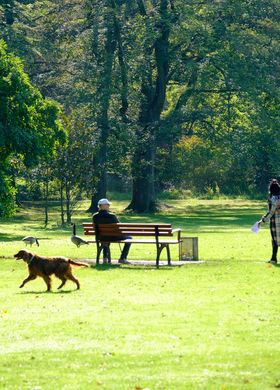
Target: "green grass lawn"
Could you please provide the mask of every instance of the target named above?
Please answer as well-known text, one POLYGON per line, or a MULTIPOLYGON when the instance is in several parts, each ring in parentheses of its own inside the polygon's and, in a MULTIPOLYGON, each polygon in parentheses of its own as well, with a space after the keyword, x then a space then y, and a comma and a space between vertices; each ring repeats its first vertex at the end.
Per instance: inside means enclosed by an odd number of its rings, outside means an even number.
MULTIPOLYGON (((257 236, 250 232, 250 227, 265 210, 265 203, 237 200, 208 201, 198 200, 168 201, 173 207, 157 215, 138 216, 121 213, 126 203, 121 201, 114 205, 122 221, 153 221, 170 222, 176 227, 181 227, 186 235, 199 236, 200 259, 207 261, 203 264, 168 268, 116 266, 73 270, 81 282, 81 291, 74 291, 75 285, 68 281, 62 292, 56 290, 60 280, 54 280, 52 293, 45 293, 45 283, 40 279, 29 283, 22 289, 17 288, 27 274, 26 264, 13 260, 12 255, 24 246, 20 240, 25 235, 36 235, 42 239, 40 247, 35 249, 36 253, 51 255, 59 254, 76 258, 95 258, 95 246, 76 249, 70 241, 71 228, 60 228, 57 214, 52 210, 50 226, 44 230, 42 211, 36 207, 26 207, 13 219, 0 221, 1 288, 0 293, 0 389, 67 389, 268 389, 280 387, 280 337, 279 299, 280 289, 279 276, 280 268, 263 263, 270 255, 270 232, 265 228, 257 236)), ((153 247, 134 246, 129 258, 142 259, 154 259, 155 251, 153 247)), ((87 206, 83 204, 73 219, 78 224, 91 218, 82 210, 87 206)), ((114 245, 113 257, 119 256, 119 247, 114 245)), ((173 259, 178 255, 173 249, 173 259)))

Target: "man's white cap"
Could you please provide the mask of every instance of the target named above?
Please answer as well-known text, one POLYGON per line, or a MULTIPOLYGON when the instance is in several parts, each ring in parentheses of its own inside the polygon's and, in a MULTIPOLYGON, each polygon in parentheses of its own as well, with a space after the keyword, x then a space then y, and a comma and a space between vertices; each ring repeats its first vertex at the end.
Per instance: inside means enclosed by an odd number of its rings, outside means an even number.
POLYGON ((98 205, 111 205, 111 201, 110 203, 107 198, 103 198, 98 201, 98 205))

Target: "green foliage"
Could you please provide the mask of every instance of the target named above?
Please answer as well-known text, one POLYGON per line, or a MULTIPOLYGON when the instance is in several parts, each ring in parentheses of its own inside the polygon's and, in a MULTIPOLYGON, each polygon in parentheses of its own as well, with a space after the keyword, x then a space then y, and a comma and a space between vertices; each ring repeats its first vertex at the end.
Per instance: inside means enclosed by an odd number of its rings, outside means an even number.
POLYGON ((0 85, 1 95, 0 106, 1 110, 0 119, 0 149, 2 157, 7 157, 12 153, 18 153, 24 156, 24 161, 26 165, 31 165, 37 162, 38 156, 48 155, 59 139, 64 139, 64 133, 59 118, 60 110, 57 104, 53 101, 43 98, 38 89, 32 86, 20 60, 7 52, 5 43, 0 40, 0 85))
MULTIPOLYGON (((57 143, 65 139, 65 135, 59 118, 60 114, 60 109, 56 102, 49 99, 44 99, 37 88, 32 85, 27 75, 24 71, 21 61, 13 55, 7 52, 7 48, 3 40, 0 40, 0 149, 1 161, 8 169, 8 158, 14 155, 20 155, 22 161, 27 167, 36 164, 39 158, 43 158, 51 154, 57 143)), ((2 204, 3 213, 9 215, 14 206, 8 207, 12 202, 14 195, 14 191, 12 191, 5 202, 5 206, 2 204)), ((6 184, 6 189, 7 195, 11 190, 11 186, 6 184)), ((8 182, 3 176, 3 184, 8 182)))
MULTIPOLYGON (((133 1, 73 0, 53 2, 42 0, 38 2, 13 0, 13 2, 3 2, 0 17, 3 26, 2 33, 12 50, 22 57, 32 80, 44 94, 59 101, 68 116, 72 114, 92 136, 84 136, 83 143, 94 158, 92 174, 92 192, 96 191, 101 180, 106 181, 99 171, 121 176, 129 176, 134 186, 133 196, 140 194, 141 199, 153 197, 158 189, 163 190, 179 186, 198 192, 215 192, 218 187, 222 193, 240 193, 265 192, 270 177, 279 175, 279 89, 278 59, 280 54, 279 35, 279 18, 280 10, 278 1, 234 0, 200 2, 180 0, 133 1), (203 148, 196 145, 184 158, 182 147, 180 154, 177 147, 198 136, 203 148)), ((80 172, 84 172, 84 163, 79 159, 80 172)), ((88 190, 84 179, 83 190, 88 190)), ((80 143, 82 153, 84 146, 80 143)))
POLYGON ((188 186, 192 189, 196 188, 201 191, 210 186, 214 187, 217 174, 215 164, 214 151, 210 148, 208 143, 196 136, 182 138, 180 141, 174 148, 174 162, 178 175, 178 180, 184 189, 188 186))
POLYGON ((193 195, 192 191, 190 190, 186 190, 178 188, 172 187, 169 188, 169 189, 162 191, 162 193, 160 195, 160 199, 187 199, 192 197, 193 195))
POLYGON ((2 173, 0 176, 0 217, 8 217, 12 215, 15 211, 15 197, 16 191, 9 177, 5 175, 3 175, 3 171, 1 169, 2 173))

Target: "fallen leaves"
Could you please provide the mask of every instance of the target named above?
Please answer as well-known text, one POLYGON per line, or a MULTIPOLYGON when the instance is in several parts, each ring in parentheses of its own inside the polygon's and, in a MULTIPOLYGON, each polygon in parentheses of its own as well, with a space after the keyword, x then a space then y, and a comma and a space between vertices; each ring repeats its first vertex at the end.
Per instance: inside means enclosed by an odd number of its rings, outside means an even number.
POLYGON ((136 390, 149 390, 151 389, 144 387, 146 388, 139 387, 141 386, 137 386, 133 389, 136 390))

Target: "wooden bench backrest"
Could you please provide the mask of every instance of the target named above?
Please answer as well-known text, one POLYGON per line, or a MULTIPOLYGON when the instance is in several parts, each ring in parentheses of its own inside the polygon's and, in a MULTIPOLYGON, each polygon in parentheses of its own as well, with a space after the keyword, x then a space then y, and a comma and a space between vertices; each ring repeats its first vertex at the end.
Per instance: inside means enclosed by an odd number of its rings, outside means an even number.
MULTIPOLYGON (((163 224, 141 223, 118 223, 114 224, 98 224, 98 234, 102 236, 156 236, 154 235, 163 236, 173 236, 171 224, 163 224)), ((83 223, 84 233, 86 235, 96 235, 95 227, 93 223, 83 223)))

